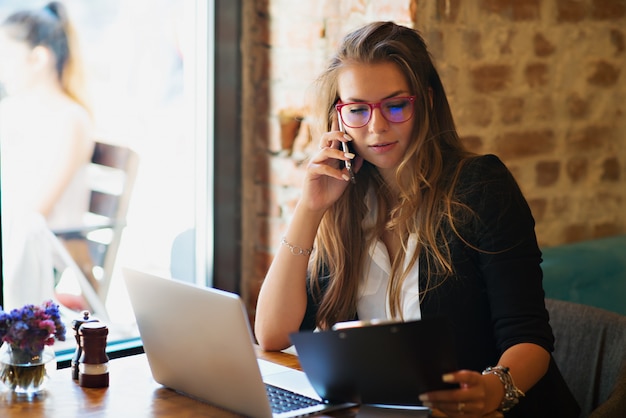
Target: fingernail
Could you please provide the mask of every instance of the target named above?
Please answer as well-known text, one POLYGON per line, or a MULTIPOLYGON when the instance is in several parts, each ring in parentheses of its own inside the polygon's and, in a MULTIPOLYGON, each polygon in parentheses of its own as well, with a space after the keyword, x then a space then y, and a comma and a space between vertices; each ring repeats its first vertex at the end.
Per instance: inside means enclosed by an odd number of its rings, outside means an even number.
POLYGON ((350 181, 350 177, 348 175, 344 174, 342 174, 342 178, 346 181, 350 181))
POLYGON ((453 374, 445 374, 441 376, 443 377, 442 378, 443 382, 453 382, 455 381, 454 376, 453 374))
POLYGON ((422 401, 428 401, 429 399, 428 395, 426 394, 423 394, 419 395, 419 400, 422 401))
POLYGON ((348 134, 344 134, 343 137, 345 139, 349 141, 352 141, 352 139, 348 134))
POLYGON ((344 155, 346 158, 353 159, 355 156, 355 154, 351 153, 344 153, 344 155))

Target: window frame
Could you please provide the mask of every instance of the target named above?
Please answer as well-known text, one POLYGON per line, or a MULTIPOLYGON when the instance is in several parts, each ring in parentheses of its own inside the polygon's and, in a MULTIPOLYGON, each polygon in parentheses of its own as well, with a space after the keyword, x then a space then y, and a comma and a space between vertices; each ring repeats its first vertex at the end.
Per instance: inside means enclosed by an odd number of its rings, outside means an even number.
MULTIPOLYGON (((199 87, 196 93, 195 112, 205 112, 213 117, 196 119, 205 120, 207 124, 197 123, 194 129, 197 144, 196 199, 197 203, 196 230, 197 255, 204 255, 197 258, 198 283, 240 294, 241 252, 241 129, 240 125, 241 105, 241 64, 240 51, 241 29, 241 0, 195 0, 195 11, 201 14, 195 17, 197 22, 203 15, 207 22, 205 26, 199 25, 194 36, 204 36, 198 43, 199 47, 205 46, 208 52, 201 62, 194 62, 195 80, 199 87)), ((108 342, 107 353, 111 359, 144 352, 139 337, 108 342)), ((69 367, 73 353, 72 348, 57 351, 57 368, 69 367)), ((0 306, 4 305, 2 265, 2 232, 0 227, 0 306)), ((74 338, 72 324, 67 324, 67 338, 74 338)))

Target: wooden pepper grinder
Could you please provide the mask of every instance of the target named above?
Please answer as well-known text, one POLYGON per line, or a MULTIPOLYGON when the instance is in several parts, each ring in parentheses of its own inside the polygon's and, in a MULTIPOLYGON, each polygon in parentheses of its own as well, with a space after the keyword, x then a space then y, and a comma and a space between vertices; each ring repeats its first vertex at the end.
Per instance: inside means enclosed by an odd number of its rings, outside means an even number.
POLYGON ((76 319, 72 320, 72 325, 75 335, 76 345, 76 349, 73 356, 71 360, 71 366, 72 376, 73 380, 79 380, 79 361, 82 354, 82 347, 79 334, 79 329, 82 324, 89 322, 94 322, 98 319, 91 319, 89 311, 86 310, 82 312, 83 317, 80 319, 76 319))
POLYGON ((79 333, 82 349, 82 354, 79 360, 79 385, 83 387, 94 388, 109 387, 109 382, 108 357, 106 353, 106 346, 108 331, 107 325, 100 322, 88 322, 83 324, 79 328, 79 333))

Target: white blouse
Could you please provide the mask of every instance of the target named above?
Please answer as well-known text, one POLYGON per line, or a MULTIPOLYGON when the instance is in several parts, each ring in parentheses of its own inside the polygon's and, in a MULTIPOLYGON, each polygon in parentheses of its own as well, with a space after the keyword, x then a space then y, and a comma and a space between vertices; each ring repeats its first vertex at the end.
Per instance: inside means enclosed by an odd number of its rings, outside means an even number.
MULTIPOLYGON (((360 320, 382 319, 387 320, 400 320, 400 317, 392 317, 390 310, 388 291, 391 269, 391 261, 385 244, 379 239, 372 243, 364 262, 364 272, 359 285, 359 292, 357 306, 357 312, 360 320)), ((415 262, 402 286, 401 302, 402 318, 405 321, 421 319, 421 314, 419 300, 419 263, 415 262)), ((377 205, 375 193, 371 189, 364 199, 369 210, 362 227, 367 228, 373 226, 376 219, 377 205)), ((417 247, 417 234, 411 234, 408 239, 407 250, 404 261, 405 271, 417 247)))

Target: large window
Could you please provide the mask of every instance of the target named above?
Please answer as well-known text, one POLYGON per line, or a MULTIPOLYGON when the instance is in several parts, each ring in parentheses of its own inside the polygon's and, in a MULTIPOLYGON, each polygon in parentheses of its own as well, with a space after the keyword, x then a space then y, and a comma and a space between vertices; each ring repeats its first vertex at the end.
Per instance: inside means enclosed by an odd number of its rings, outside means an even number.
MULTIPOLYGON (((106 305, 110 330, 109 342, 137 339, 137 331, 121 274, 121 266, 127 266, 164 275, 176 271, 180 279, 238 292, 239 274, 239 195, 240 191, 239 78, 239 1, 209 0, 66 0, 66 4, 80 40, 98 139, 131 147, 139 154, 139 166, 106 305)), ((0 20, 17 9, 43 6, 46 2, 26 0, 3 0, 0 6, 0 20)), ((70 279, 60 284, 62 291, 81 293, 76 283, 70 279)), ((55 344, 56 350, 73 349, 72 329, 68 329, 67 345, 55 344)), ((3 264, 12 262, 4 257, 3 264)))

